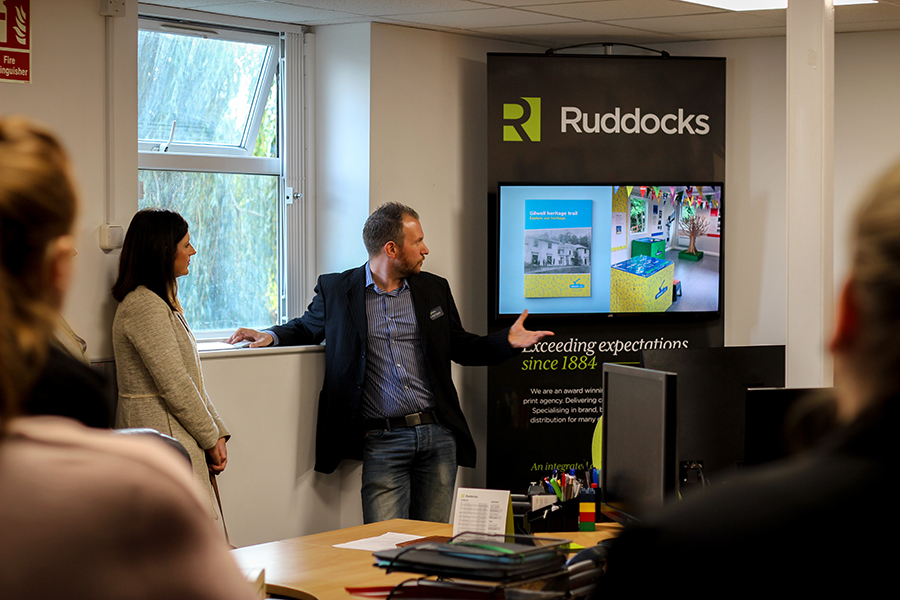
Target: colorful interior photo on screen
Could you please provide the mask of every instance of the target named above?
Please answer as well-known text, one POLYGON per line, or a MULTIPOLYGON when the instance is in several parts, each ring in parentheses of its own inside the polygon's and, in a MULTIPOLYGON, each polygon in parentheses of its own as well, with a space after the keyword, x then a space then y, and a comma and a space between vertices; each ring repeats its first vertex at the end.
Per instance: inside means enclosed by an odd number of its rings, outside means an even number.
POLYGON ((525 309, 536 315, 716 313, 721 309, 723 197, 722 184, 608 185, 549 185, 501 184, 499 188, 498 224, 496 252, 497 275, 497 317, 516 315, 525 309))

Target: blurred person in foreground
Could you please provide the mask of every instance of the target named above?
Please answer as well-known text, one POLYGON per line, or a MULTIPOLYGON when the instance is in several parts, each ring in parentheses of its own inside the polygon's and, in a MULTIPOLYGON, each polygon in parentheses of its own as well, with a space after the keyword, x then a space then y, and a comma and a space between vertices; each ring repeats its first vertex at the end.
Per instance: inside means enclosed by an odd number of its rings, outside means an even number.
POLYGON ((197 347, 177 295, 177 278, 188 275, 192 256, 196 254, 185 219, 177 212, 155 208, 138 211, 129 225, 120 257, 118 277, 112 290, 113 297, 119 302, 112 328, 119 394, 116 428, 151 428, 178 440, 189 453, 196 479, 206 491, 210 514, 223 524, 210 478, 224 471, 227 463, 226 441, 231 436, 206 392, 197 347))
POLYGON ((606 598, 639 595, 643 592, 683 592, 695 597, 761 597, 775 591, 807 597, 834 597, 849 590, 866 595, 879 595, 893 577, 896 554, 890 549, 900 532, 894 485, 897 469, 896 431, 900 421, 900 172, 899 162, 873 186, 857 213, 853 227, 851 269, 838 301, 835 327, 830 347, 834 360, 835 390, 840 427, 816 446, 798 456, 763 467, 685 501, 673 501, 654 518, 626 531, 610 545, 607 573, 596 596, 606 598))
POLYGON ((71 276, 76 196, 67 157, 54 136, 23 118, 0 118, 0 598, 134 599, 164 599, 177 598, 250 600, 255 596, 226 549, 208 515, 184 459, 156 439, 117 435, 85 427, 70 419, 56 416, 20 416, 47 361, 58 312, 71 276))

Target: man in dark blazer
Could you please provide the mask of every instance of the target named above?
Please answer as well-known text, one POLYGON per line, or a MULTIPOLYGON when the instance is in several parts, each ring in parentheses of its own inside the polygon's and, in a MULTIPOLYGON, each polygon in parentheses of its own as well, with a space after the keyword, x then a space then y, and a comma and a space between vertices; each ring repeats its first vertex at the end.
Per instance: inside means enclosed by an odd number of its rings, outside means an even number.
POLYGON ((463 329, 447 280, 420 270, 428 251, 417 213, 407 206, 391 202, 372 212, 362 232, 370 260, 359 268, 319 277, 313 300, 303 316, 263 332, 240 328, 228 342, 251 340, 251 347, 326 343, 326 375, 319 402, 316 439, 316 471, 332 473, 343 458, 363 460, 363 509, 366 522, 397 518, 448 521, 457 466, 475 467, 476 449, 451 378, 451 361, 466 365, 497 364, 552 333, 547 331, 530 332, 523 327, 527 311, 508 329, 482 337, 463 329))

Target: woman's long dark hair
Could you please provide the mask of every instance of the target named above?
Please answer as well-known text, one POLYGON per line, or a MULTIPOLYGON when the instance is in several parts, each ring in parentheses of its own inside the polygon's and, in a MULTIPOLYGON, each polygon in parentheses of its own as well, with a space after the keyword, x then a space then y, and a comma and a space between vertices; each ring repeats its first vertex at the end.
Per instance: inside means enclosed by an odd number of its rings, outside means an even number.
POLYGON ((140 210, 133 218, 127 231, 119 262, 118 277, 112 289, 112 296, 120 303, 132 291, 142 285, 155 293, 166 302, 173 311, 182 311, 177 298, 177 287, 174 265, 179 242, 188 234, 188 224, 181 215, 173 211, 155 208, 140 210))

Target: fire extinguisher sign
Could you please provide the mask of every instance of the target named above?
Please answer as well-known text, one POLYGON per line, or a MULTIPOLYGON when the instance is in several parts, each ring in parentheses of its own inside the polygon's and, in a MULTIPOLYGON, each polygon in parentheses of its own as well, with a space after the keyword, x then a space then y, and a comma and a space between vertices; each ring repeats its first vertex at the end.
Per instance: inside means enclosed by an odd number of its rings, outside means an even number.
POLYGON ((30 62, 31 54, 31 23, 30 0, 0 0, 0 82, 31 83, 31 66, 30 62))

